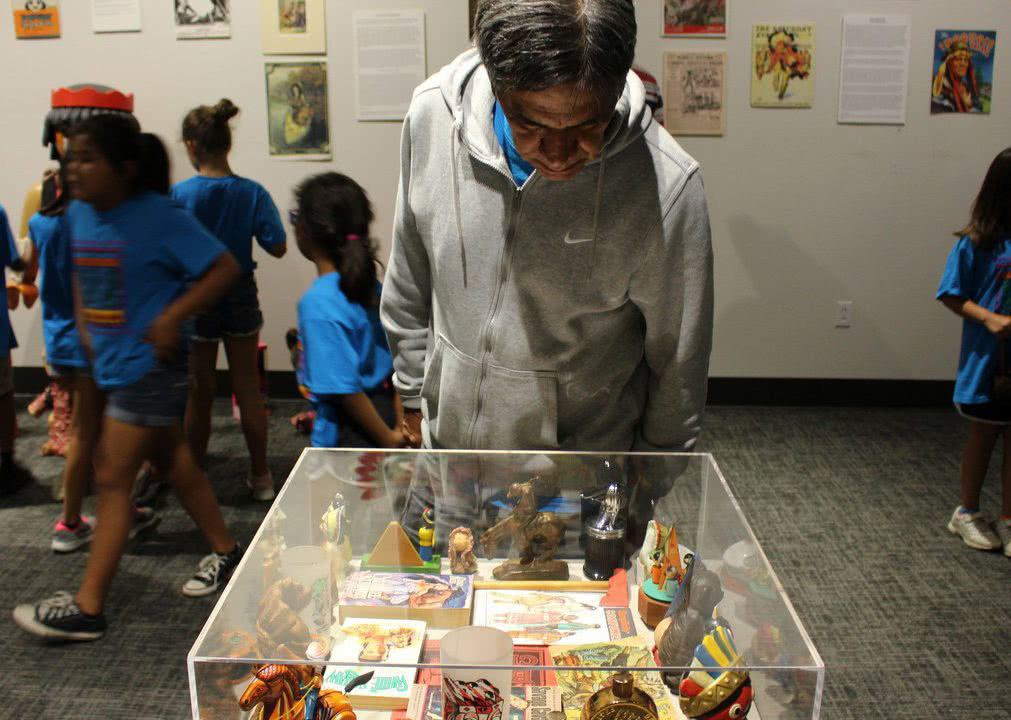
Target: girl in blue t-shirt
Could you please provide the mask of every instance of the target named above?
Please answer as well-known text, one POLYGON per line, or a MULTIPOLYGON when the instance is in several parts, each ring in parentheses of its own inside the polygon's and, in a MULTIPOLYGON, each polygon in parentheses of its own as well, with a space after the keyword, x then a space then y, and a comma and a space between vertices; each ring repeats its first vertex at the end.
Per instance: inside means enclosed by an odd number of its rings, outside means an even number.
POLYGON ((959 413, 969 420, 969 436, 962 453, 960 479, 961 504, 956 508, 948 524, 949 531, 960 536, 969 547, 985 550, 1002 548, 1005 555, 1011 556, 1011 433, 1007 429, 1011 421, 1011 350, 1006 347, 1011 334, 1011 148, 1006 148, 993 160, 972 209, 969 224, 955 236, 960 236, 949 256, 936 297, 948 308, 964 319, 954 401, 959 413), (980 511, 981 488, 996 440, 1003 433, 1003 459, 1001 474, 1003 490, 1002 511, 994 533, 980 511))
POLYGON ((314 447, 357 446, 400 447, 409 443, 403 429, 403 407, 390 382, 392 359, 378 316, 379 287, 374 253, 368 233, 373 214, 367 195, 355 181, 333 171, 308 178, 295 191, 297 210, 290 215, 300 253, 316 265, 319 277, 298 302, 299 333, 303 349, 302 383, 312 392, 315 414, 311 441, 314 447))
POLYGON ((240 273, 235 259, 191 215, 168 198, 168 159, 163 144, 153 135, 141 135, 132 119, 109 114, 90 117, 71 131, 66 173, 73 199, 65 214, 73 251, 75 302, 81 340, 90 358, 93 378, 103 394, 104 414, 95 461, 98 520, 83 581, 75 596, 65 592, 14 609, 14 621, 30 632, 43 637, 71 640, 95 640, 105 633, 104 603, 134 520, 132 485, 142 461, 149 457, 171 477, 180 500, 210 544, 212 552, 202 560, 195 575, 182 586, 183 594, 196 597, 212 593, 231 575, 242 550, 228 530, 207 477, 195 461, 183 436, 182 422, 189 380, 181 346, 181 325, 192 313, 217 299, 240 273))
POLYGON ((262 320, 253 271, 256 265, 252 257, 252 238, 270 255, 280 259, 286 252, 286 237, 278 211, 268 192, 255 181, 235 175, 229 165, 228 156, 232 143, 229 120, 240 111, 229 99, 223 99, 213 106, 200 106, 187 113, 182 124, 182 136, 191 162, 198 174, 173 186, 172 196, 190 210, 234 255, 242 268, 242 275, 218 302, 196 316, 191 339, 191 362, 192 380, 185 422, 186 434, 199 464, 204 464, 210 434, 212 405, 215 393, 215 375, 219 341, 223 343, 228 362, 234 396, 240 411, 241 423, 251 462, 251 472, 247 482, 256 501, 274 498, 274 483, 267 464, 267 423, 258 370, 258 343, 262 320))

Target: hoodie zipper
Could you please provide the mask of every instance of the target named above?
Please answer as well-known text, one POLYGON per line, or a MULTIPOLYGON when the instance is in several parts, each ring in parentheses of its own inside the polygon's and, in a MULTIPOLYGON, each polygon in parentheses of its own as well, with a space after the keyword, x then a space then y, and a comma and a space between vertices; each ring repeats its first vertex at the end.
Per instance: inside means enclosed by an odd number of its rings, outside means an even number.
POLYGON ((510 174, 508 178, 513 185, 509 220, 499 273, 499 277, 489 317, 479 342, 481 367, 477 395, 477 402, 469 433, 469 447, 477 447, 476 442, 478 424, 485 400, 485 382, 488 372, 492 333, 499 310, 504 287, 508 277, 515 236, 522 204, 522 190, 516 186, 510 174))

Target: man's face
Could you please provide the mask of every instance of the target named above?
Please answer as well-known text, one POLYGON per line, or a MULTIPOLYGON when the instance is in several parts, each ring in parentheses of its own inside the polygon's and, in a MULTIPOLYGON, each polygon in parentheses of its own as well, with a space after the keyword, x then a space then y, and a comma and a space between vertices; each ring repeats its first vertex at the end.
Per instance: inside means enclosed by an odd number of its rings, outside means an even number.
POLYGON ((957 77, 963 77, 968 73, 969 65, 969 54, 966 52, 956 52, 950 59, 954 72, 957 77))
POLYGON ((610 120, 613 107, 601 114, 590 90, 576 90, 572 85, 563 85, 543 90, 503 92, 498 98, 509 123, 518 153, 548 180, 567 180, 579 173, 586 163, 598 156, 603 144, 603 135, 610 120))

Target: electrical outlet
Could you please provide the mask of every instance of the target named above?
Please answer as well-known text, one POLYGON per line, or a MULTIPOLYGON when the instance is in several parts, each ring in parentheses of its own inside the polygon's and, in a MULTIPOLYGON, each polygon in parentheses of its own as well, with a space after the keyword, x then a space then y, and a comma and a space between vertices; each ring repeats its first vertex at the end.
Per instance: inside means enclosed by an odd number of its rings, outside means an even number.
POLYGON ((840 300, 836 302, 835 317, 835 328, 847 328, 851 327, 852 309, 853 301, 845 300, 840 300))

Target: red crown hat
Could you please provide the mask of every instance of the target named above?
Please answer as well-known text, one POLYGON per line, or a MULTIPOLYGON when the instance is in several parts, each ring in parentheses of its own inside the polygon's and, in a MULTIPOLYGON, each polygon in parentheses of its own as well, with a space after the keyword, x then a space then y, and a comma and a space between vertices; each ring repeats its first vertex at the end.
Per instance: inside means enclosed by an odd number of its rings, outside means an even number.
POLYGON ((132 93, 125 94, 117 90, 105 86, 90 84, 79 84, 52 90, 51 95, 51 108, 72 107, 99 108, 132 113, 134 108, 134 97, 132 93))

